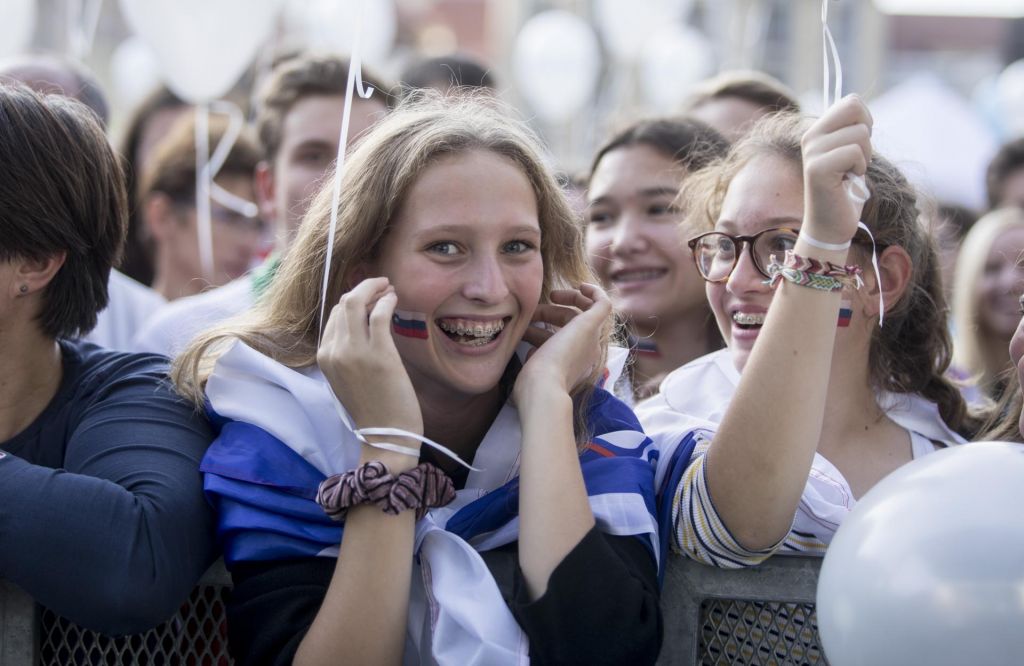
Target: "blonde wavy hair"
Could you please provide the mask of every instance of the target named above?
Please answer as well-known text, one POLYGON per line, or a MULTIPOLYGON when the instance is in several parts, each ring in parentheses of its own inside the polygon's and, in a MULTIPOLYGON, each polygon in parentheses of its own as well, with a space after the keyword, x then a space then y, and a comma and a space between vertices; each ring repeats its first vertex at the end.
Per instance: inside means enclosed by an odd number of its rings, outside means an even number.
POLYGON ((954 352, 953 362, 956 369, 978 379, 986 394, 990 394, 1004 368, 987 368, 984 347, 994 342, 986 332, 980 328, 979 302, 974 292, 983 275, 990 251, 1000 236, 1009 229, 1024 228, 1024 210, 1012 207, 991 211, 979 219, 965 236, 959 252, 952 288, 952 309, 954 352))
MULTIPOLYGON (((462 92, 441 96, 430 90, 405 101, 368 133, 348 156, 342 182, 327 301, 330 307, 353 285, 356 269, 377 256, 411 187, 428 167, 445 157, 476 151, 490 151, 511 161, 525 174, 536 196, 544 273, 541 302, 547 302, 552 289, 575 287, 582 282, 596 282, 587 264, 579 225, 550 169, 546 166, 540 142, 533 133, 502 104, 486 96, 462 92)), ((216 360, 236 339, 287 367, 300 368, 315 365, 319 334, 320 301, 330 222, 333 178, 328 177, 310 207, 267 292, 248 313, 200 335, 173 361, 172 378, 179 392, 202 408, 205 386, 216 360)), ((586 388, 575 391, 578 426, 581 417, 586 388)), ((606 332, 602 353, 606 353, 608 336, 606 332)))

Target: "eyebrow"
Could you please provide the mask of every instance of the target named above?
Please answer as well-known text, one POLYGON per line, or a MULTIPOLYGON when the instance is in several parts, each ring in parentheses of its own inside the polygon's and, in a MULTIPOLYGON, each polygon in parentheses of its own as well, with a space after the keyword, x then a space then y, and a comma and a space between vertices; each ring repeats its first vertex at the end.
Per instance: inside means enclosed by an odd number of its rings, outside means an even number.
MULTIPOLYGON (((672 187, 655 187, 640 190, 637 194, 641 198, 654 198, 664 196, 670 196, 674 198, 678 193, 678 188, 672 187)), ((606 195, 602 195, 588 202, 588 206, 600 205, 609 203, 612 198, 606 195)))
POLYGON ((641 190, 639 194, 645 197, 654 197, 666 195, 675 197, 678 193, 678 188, 670 187, 656 187, 641 190))
MULTIPOLYGON (((459 233, 474 228, 471 224, 462 225, 444 224, 442 225, 432 226, 416 234, 418 236, 449 233, 459 233)), ((518 225, 507 230, 511 234, 530 234, 541 235, 540 227, 527 225, 518 225)))
POLYGON ((325 148, 332 149, 333 147, 330 142, 322 139, 312 138, 308 138, 306 139, 302 139, 294 144, 294 149, 303 149, 315 147, 316 148, 325 148))

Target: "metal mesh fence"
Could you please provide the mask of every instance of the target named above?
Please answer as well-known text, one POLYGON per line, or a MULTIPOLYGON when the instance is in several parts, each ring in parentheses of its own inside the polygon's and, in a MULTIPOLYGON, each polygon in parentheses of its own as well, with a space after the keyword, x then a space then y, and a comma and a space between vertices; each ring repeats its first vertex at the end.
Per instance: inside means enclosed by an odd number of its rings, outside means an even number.
POLYGON ((119 637, 108 637, 80 627, 46 609, 40 608, 40 631, 39 666, 109 666, 134 665, 178 666, 230 666, 234 664, 227 653, 227 633, 225 619, 225 604, 229 588, 222 585, 200 585, 195 589, 176 615, 168 621, 145 633, 119 637))
POLYGON ((701 605, 700 655, 702 664, 730 666, 737 664, 766 666, 827 664, 819 642, 814 603, 759 602, 735 600, 707 599, 701 605))

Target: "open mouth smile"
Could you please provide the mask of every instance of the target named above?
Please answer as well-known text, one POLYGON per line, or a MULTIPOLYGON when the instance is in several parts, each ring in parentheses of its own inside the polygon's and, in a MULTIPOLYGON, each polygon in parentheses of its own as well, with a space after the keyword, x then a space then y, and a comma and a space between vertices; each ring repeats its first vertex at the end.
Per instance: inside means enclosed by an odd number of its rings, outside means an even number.
POLYGON ((469 347, 482 347, 492 342, 500 336, 506 324, 512 317, 506 317, 490 320, 473 320, 457 318, 440 318, 436 320, 437 325, 445 334, 449 338, 459 344, 469 347))

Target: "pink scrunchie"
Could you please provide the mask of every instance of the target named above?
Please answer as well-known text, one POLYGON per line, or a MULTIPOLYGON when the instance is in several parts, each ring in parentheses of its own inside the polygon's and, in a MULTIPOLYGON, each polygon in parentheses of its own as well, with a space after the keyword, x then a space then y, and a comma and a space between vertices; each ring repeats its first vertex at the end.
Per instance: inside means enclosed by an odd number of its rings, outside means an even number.
POLYGON ((416 467, 395 477, 381 461, 370 461, 353 470, 328 477, 319 486, 316 501, 334 521, 343 521, 350 507, 365 504, 374 504, 388 514, 395 515, 407 509, 415 509, 417 521, 431 508, 445 506, 456 497, 451 479, 435 466, 429 463, 421 463, 416 467))

